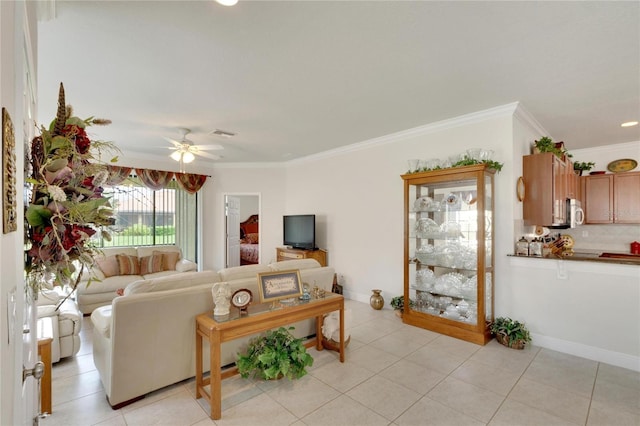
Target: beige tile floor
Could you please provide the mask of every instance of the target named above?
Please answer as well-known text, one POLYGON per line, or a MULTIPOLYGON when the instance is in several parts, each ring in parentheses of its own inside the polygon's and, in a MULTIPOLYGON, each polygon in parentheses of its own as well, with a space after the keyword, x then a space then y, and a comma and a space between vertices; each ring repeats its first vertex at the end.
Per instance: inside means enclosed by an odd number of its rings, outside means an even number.
POLYGON ((214 422, 209 417, 209 408, 206 402, 194 399, 194 379, 188 380, 151 393, 144 399, 119 410, 112 410, 108 404, 92 359, 91 324, 88 317, 84 317, 81 352, 76 356, 57 363, 53 370, 53 414, 41 421, 44 426, 65 425, 212 425, 400 425, 640 425, 640 373, 532 346, 520 351, 506 348, 493 341, 483 347, 406 325, 389 310, 377 311, 362 303, 347 300, 347 306, 353 310, 352 339, 347 351, 345 364, 340 363, 335 352, 310 350, 315 362, 308 375, 297 381, 257 382, 236 376, 223 381, 223 418, 214 422))

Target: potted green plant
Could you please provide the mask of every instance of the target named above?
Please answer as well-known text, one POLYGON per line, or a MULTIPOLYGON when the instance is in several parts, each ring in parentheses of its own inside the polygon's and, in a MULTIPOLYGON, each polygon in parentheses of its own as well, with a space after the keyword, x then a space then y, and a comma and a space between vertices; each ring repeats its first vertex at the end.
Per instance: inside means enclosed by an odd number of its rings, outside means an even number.
MULTIPOLYGON (((403 311, 404 313, 404 295, 400 295, 402 296, 397 296, 391 299, 390 304, 392 308, 396 311, 396 315, 400 316, 401 318, 403 311)), ((413 307, 415 303, 413 300, 409 299, 409 307, 413 307)))
POLYGON ((524 349, 525 344, 531 341, 531 339, 529 331, 524 324, 520 322, 507 317, 499 317, 494 320, 490 327, 490 332, 495 335, 498 342, 508 347, 516 349, 524 349))
POLYGON ((595 163, 593 162, 575 162, 573 165, 574 170, 578 175, 582 175, 583 171, 588 171, 592 169, 595 165, 595 163))
POLYGON ((282 377, 286 377, 291 380, 300 378, 307 374, 306 367, 313 365, 313 358, 307 352, 302 339, 294 337, 290 332, 294 327, 285 328, 281 327, 275 330, 269 330, 263 335, 252 339, 249 343, 246 353, 238 355, 236 365, 241 376, 246 379, 251 375, 255 378, 259 378, 267 380, 278 379, 282 377))
POLYGON ((552 153, 558 157, 563 159, 563 156, 572 157, 564 147, 564 142, 554 142, 550 137, 544 136, 538 140, 534 141, 534 153, 544 153, 548 152, 552 153))

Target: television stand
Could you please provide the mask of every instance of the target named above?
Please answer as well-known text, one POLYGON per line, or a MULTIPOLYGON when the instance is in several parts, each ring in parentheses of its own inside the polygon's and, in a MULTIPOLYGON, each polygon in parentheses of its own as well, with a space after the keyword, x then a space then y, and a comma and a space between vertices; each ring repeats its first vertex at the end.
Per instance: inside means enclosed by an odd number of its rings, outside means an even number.
POLYGON ((327 251, 322 249, 309 250, 303 249, 298 249, 282 247, 279 247, 276 249, 277 253, 277 261, 281 261, 297 259, 304 259, 311 258, 317 260, 322 267, 327 266, 327 251))

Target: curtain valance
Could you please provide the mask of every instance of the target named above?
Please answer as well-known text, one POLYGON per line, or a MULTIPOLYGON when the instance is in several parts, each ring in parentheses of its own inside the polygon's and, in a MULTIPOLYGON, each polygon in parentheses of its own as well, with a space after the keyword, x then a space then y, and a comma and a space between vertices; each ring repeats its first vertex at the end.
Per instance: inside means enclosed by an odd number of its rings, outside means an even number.
MULTIPOLYGON (((174 177, 180 187, 189 193, 193 194, 200 190, 206 181, 208 176, 199 174, 177 173, 166 171, 155 170, 149 169, 135 168, 135 173, 144 185, 154 190, 159 190, 165 188, 171 181, 174 177)), ((114 186, 123 182, 131 173, 134 169, 130 167, 126 167, 109 165, 107 168, 109 175, 107 181, 107 185, 114 186)))

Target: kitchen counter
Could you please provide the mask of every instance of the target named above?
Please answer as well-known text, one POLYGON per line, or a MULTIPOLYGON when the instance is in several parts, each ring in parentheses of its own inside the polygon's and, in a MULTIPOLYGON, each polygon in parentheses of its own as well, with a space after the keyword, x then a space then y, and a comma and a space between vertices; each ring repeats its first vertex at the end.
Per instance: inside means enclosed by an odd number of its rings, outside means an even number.
POLYGON ((584 261, 614 264, 621 264, 636 265, 640 266, 640 255, 630 255, 627 253, 604 253, 600 251, 590 251, 587 250, 583 251, 574 251, 573 255, 560 257, 552 256, 543 257, 525 256, 508 255, 508 256, 521 258, 545 260, 556 260, 579 261, 584 261))

